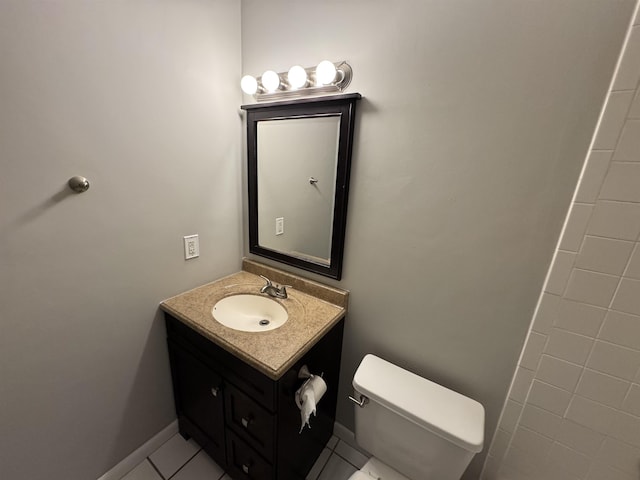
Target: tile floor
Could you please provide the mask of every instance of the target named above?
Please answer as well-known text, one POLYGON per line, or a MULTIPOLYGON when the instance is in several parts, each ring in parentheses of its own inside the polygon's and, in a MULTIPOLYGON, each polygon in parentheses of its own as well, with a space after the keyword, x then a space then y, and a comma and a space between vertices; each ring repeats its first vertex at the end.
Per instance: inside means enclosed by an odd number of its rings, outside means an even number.
MULTIPOLYGON (((177 433, 125 476, 121 480, 233 480, 192 440, 186 441, 177 433)), ((367 457, 362 453, 343 441, 334 436, 329 441, 312 469, 307 476, 307 480, 346 480, 367 461, 367 457)))

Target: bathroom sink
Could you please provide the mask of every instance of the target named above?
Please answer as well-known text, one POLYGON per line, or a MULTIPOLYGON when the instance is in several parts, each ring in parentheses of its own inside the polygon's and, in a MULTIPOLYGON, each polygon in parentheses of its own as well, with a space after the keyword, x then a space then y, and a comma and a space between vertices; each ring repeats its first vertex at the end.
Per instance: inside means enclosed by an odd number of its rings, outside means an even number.
POLYGON ((262 296, 251 294, 238 294, 223 298, 216 303, 212 309, 212 314, 215 320, 223 325, 236 330, 248 332, 260 332, 272 330, 281 327, 288 319, 288 314, 285 308, 279 303, 273 299, 262 296))

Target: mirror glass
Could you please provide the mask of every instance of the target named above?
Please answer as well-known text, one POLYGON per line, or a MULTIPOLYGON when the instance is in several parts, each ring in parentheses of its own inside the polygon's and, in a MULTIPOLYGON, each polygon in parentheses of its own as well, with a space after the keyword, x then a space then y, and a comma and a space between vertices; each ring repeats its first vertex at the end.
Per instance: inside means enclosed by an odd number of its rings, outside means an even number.
POLYGON ((337 279, 341 277, 348 188, 353 134, 355 102, 360 98, 359 94, 344 95, 265 104, 246 105, 241 108, 247 110, 247 139, 250 252, 337 279))

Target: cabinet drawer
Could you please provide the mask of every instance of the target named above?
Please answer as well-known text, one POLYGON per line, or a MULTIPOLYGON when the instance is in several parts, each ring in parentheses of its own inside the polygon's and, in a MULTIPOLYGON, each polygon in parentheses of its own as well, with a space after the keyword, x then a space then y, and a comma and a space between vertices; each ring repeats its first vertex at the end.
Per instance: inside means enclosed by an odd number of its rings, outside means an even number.
POLYGON ((274 471, 273 466, 232 431, 228 430, 227 435, 228 470, 234 480, 274 480, 274 471))
POLYGON ((241 391, 230 384, 226 384, 224 393, 226 406, 225 411, 226 425, 234 430, 244 441, 250 445, 268 460, 272 460, 274 456, 275 428, 276 426, 275 415, 269 412, 241 391))

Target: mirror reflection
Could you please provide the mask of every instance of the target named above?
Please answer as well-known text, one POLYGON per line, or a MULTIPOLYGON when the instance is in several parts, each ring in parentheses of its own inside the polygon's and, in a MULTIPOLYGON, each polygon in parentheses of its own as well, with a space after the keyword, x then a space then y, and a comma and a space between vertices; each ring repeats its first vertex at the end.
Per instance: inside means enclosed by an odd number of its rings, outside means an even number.
POLYGON ((259 122, 257 129, 257 166, 259 183, 258 196, 258 232, 259 244, 264 247, 328 266, 330 261, 337 162, 340 116, 325 116, 259 122))

